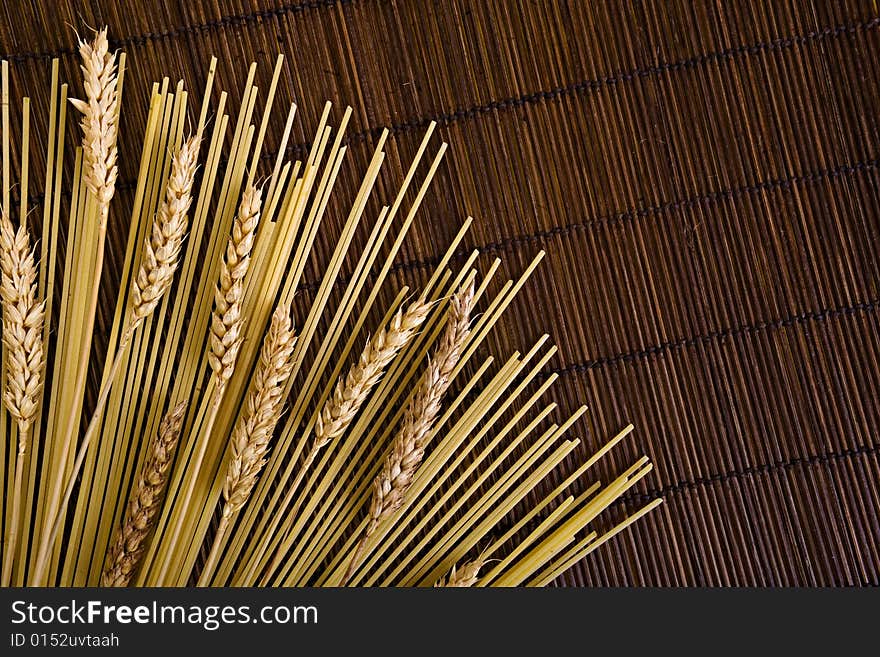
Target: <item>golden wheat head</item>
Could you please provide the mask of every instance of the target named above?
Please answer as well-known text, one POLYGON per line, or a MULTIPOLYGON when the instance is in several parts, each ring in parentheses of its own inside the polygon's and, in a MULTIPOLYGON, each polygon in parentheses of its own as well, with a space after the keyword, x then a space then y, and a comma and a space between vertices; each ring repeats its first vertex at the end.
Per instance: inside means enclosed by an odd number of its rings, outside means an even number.
POLYGON ((135 574, 146 546, 146 541, 162 502, 170 467, 173 460, 188 402, 183 401, 166 413, 152 442, 140 475, 134 486, 125 516, 108 550, 101 578, 101 586, 126 587, 135 574))
POLYGON ((392 444, 392 448, 380 472, 374 481, 367 534, 371 533, 377 523, 398 509, 403 503, 405 494, 424 455, 427 438, 440 411, 443 397, 451 382, 451 377, 470 333, 470 319, 474 296, 473 281, 464 286, 452 297, 445 330, 434 357, 430 359, 414 395, 407 406, 398 432, 392 444))
POLYGON ((117 176, 118 92, 116 54, 110 51, 106 27, 96 33, 94 40, 90 43, 81 39, 78 45, 81 58, 86 100, 70 99, 74 107, 82 114, 81 125, 83 132, 83 180, 103 208, 107 207, 114 193, 117 176))
POLYGON ((382 329, 367 343, 357 363, 353 365, 345 377, 340 377, 332 395, 324 405, 316 421, 313 450, 320 449, 343 433, 355 416, 372 389, 380 380, 385 370, 400 350, 408 344, 426 318, 432 305, 420 299, 412 303, 405 313, 402 308, 396 313, 388 327, 382 329))
POLYGON ((210 331, 210 347, 208 359, 218 383, 218 389, 222 389, 232 375, 240 345, 243 322, 241 311, 244 294, 244 280, 250 264, 250 256, 259 219, 262 200, 262 190, 251 184, 246 187, 236 215, 220 270, 218 283, 215 289, 213 310, 210 331))
POLYGON ((484 564, 483 557, 479 557, 473 561, 468 562, 459 568, 454 565, 447 576, 442 578, 435 583, 434 587, 445 587, 449 588, 460 587, 472 587, 477 583, 480 570, 484 564))
POLYGON ((199 139, 194 136, 187 139, 173 158, 170 177, 166 187, 165 198, 153 221, 150 235, 145 242, 141 264, 131 290, 131 309, 132 325, 139 323, 152 312, 170 286, 177 267, 180 251, 187 228, 187 214, 192 198, 192 189, 198 161, 199 139))
POLYGON ((283 394, 284 388, 293 368, 292 356, 296 341, 289 305, 281 305, 275 310, 261 350, 260 359, 246 403, 246 413, 235 426, 231 440, 231 455, 223 490, 225 502, 223 514, 229 516, 243 506, 255 484, 260 471, 265 463, 271 436, 280 416, 284 401, 283 394))
POLYGON ((0 216, 0 292, 3 309, 3 339, 8 351, 7 379, 3 393, 4 401, 11 415, 16 419, 24 434, 33 421, 38 409, 44 361, 43 341, 44 302, 37 302, 37 272, 27 228, 23 223, 16 232, 4 209, 0 216))

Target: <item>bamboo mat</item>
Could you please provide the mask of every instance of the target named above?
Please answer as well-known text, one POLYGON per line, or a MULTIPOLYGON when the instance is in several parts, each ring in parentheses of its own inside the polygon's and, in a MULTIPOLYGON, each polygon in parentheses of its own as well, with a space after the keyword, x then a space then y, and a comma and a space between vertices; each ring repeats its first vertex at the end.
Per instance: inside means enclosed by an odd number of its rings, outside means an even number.
MULTIPOLYGON (((491 345, 502 355, 549 331, 561 349, 546 371, 557 372, 560 414, 586 402, 591 410, 574 430, 589 453, 630 420, 638 430, 608 465, 608 472, 645 452, 657 471, 613 511, 620 517, 649 498, 664 495, 667 504, 561 577, 559 585, 863 585, 880 583, 880 356, 880 19, 876 2, 800 0, 692 0, 589 2, 442 0, 236 0, 141 2, 3 2, 0 20, 0 51, 11 63, 13 97, 31 96, 35 143, 45 143, 50 57, 62 57, 62 78, 80 89, 71 26, 109 24, 114 44, 128 52, 122 124, 118 222, 111 227, 104 313, 112 312, 150 84, 166 74, 200 93, 210 55, 219 56, 218 83, 236 104, 250 60, 259 63, 258 82, 264 90, 277 52, 287 54, 281 96, 300 105, 295 143, 305 144, 326 99, 355 108, 349 157, 318 253, 331 248, 380 129, 391 127, 387 170, 377 192, 387 198, 431 119, 452 151, 399 258, 390 288, 423 279, 468 213, 478 218, 465 248, 480 247, 482 264, 499 255, 513 276, 542 248, 549 256, 515 303, 491 345)), ((283 118, 266 140, 270 153, 280 140, 283 118)), ((33 172, 43 169, 41 149, 31 150, 33 172)))

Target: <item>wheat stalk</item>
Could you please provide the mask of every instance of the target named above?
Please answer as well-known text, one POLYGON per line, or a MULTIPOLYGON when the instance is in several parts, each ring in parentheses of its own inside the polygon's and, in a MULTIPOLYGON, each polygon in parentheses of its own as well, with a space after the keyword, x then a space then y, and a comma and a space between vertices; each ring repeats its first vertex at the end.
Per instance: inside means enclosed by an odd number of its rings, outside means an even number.
POLYGON ((354 552, 344 581, 348 581, 358 564, 367 541, 382 521, 401 507, 416 471, 424 456, 427 440, 435 420, 441 409, 442 400, 451 382, 451 377, 470 333, 470 319, 474 298, 474 285, 472 279, 452 297, 445 330, 434 357, 429 359, 427 367, 412 398, 406 407, 399 431, 392 443, 391 450, 374 482, 367 526, 354 552))
POLYGON ((151 444, 149 453, 143 465, 141 473, 134 486, 125 516, 107 553, 104 569, 101 578, 101 586, 126 587, 136 572, 146 547, 145 543, 161 505, 168 475, 180 434, 188 402, 182 401, 165 415, 151 444))
POLYGON ((12 497, 12 513, 8 529, 2 568, 2 581, 4 586, 9 584, 18 531, 22 474, 31 425, 38 411, 44 362, 43 343, 44 302, 37 300, 37 271, 26 225, 22 223, 16 232, 4 207, 0 213, 0 294, 3 311, 3 340, 8 352, 7 378, 3 392, 3 400, 11 415, 15 418, 19 430, 12 497))
POLYGON ((200 576, 199 585, 205 585, 213 572, 221 544, 229 525, 230 518, 244 505, 255 485, 259 474, 266 461, 271 436, 280 417, 284 400, 283 395, 285 386, 293 368, 292 356, 296 341, 289 305, 284 304, 276 308, 262 346, 259 364, 253 378, 253 384, 246 401, 246 412, 236 424, 231 437, 231 457, 227 468, 223 491, 224 502, 221 519, 207 562, 200 576))
POLYGON ((225 256, 221 264, 218 284, 215 289, 213 310, 210 331, 210 347, 208 359, 217 383, 218 396, 222 395, 222 391, 232 374, 241 342, 242 317, 241 310, 244 293, 244 280, 250 264, 250 254, 253 247, 255 233, 260 217, 263 190, 253 185, 248 185, 243 194, 227 245, 225 256))
MULTIPOLYGON (((79 344, 73 399, 81 400, 84 392, 102 272, 109 204, 114 194, 117 175, 117 147, 119 104, 119 81, 116 53, 110 53, 106 27, 96 33, 92 43, 80 39, 78 43, 84 87, 87 100, 69 99, 73 105, 81 114, 83 165, 82 180, 98 203, 98 230, 96 242, 93 246, 95 255, 92 277, 84 291, 87 296, 81 340, 79 344)), ((50 532, 57 534, 57 529, 52 528, 51 518, 61 515, 60 501, 62 473, 59 469, 49 505, 48 517, 50 521, 45 525, 33 581, 40 585, 45 570, 50 532)), ((61 441, 66 454, 80 425, 76 412, 77 404, 71 404, 68 416, 61 421, 61 426, 66 428, 66 434, 61 441)))
POLYGON ((150 236, 145 241, 141 264, 131 288, 131 302, 126 328, 121 337, 106 382, 100 391, 96 406, 80 446, 61 502, 51 521, 51 531, 42 542, 36 568, 35 583, 41 582, 49 549, 56 539, 62 525, 67 505, 86 454, 126 350, 135 330, 153 310, 170 287, 178 265, 179 255, 187 225, 187 213, 190 206, 200 143, 197 135, 185 141, 173 158, 170 177, 166 187, 165 197, 152 223, 150 236))

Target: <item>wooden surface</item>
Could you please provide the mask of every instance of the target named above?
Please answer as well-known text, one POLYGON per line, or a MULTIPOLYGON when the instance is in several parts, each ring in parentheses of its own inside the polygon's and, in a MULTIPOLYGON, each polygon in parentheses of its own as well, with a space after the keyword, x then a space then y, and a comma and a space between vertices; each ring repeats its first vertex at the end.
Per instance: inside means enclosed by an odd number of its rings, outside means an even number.
MULTIPOLYGON (((109 24, 114 44, 128 52, 121 147, 120 209, 130 205, 149 85, 166 74, 200 95, 210 54, 219 56, 218 83, 235 107, 249 62, 257 60, 263 90, 277 52, 287 54, 281 95, 300 104, 295 143, 306 142, 325 100, 354 107, 350 158, 323 242, 331 244, 381 126, 393 129, 380 193, 389 196, 430 120, 436 120, 451 152, 405 246, 392 283, 422 280, 467 213, 478 219, 466 246, 482 248, 481 263, 499 255, 513 276, 542 248, 549 256, 512 308, 492 343, 500 355, 529 344, 546 329, 561 348, 549 369, 560 374, 555 393, 564 411, 586 402, 591 411, 573 432, 584 438, 584 455, 631 420, 638 430, 607 466, 607 473, 645 452, 657 466, 638 493, 615 507, 618 516, 657 495, 666 496, 662 509, 588 558, 557 583, 568 585, 859 585, 880 583, 880 373, 880 260, 880 20, 875 2, 802 0, 676 0, 649 2, 406 0, 86 2, 6 2, 0 12, 0 50, 12 65, 12 97, 31 96, 36 140, 45 138, 50 57, 62 57, 62 76, 79 93, 72 26, 109 24)), ((112 310, 112 292, 127 225, 122 218, 112 227, 105 310, 112 310)), ((272 153, 284 125, 281 116, 266 143, 272 153)), ((31 155, 35 172, 44 166, 39 149, 31 155)))

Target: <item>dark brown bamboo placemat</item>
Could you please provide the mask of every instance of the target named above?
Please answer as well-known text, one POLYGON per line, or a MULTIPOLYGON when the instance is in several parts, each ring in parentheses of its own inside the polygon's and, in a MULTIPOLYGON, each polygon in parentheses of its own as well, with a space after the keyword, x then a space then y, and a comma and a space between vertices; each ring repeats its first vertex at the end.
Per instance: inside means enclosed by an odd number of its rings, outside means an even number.
MULTIPOLYGON (((875 2, 669 0, 662 2, 400 0, 88 2, 5 2, 0 20, 0 51, 12 63, 13 96, 31 96, 36 139, 44 139, 50 57, 62 57, 62 78, 78 85, 71 26, 110 24, 115 44, 128 52, 121 152, 120 206, 130 205, 149 84, 167 74, 200 91, 209 55, 220 57, 219 83, 235 104, 250 60, 257 60, 264 89, 276 52, 287 53, 283 96, 300 104, 296 143, 305 143, 325 100, 354 108, 349 170, 339 181, 339 210, 328 217, 328 245, 381 126, 392 128, 386 193, 432 119, 452 150, 401 256, 396 279, 420 281, 468 213, 478 218, 467 246, 481 248, 483 262, 499 255, 514 275, 542 248, 549 256, 513 307, 492 346, 505 355, 549 330, 561 349, 552 364, 560 406, 570 411, 584 401, 591 411, 578 428, 587 452, 630 420, 639 430, 610 465, 646 452, 657 470, 617 514, 661 493, 668 501, 659 511, 594 554, 558 582, 570 585, 852 585, 880 583, 880 373, 880 132, 880 13, 875 2)), ((113 229, 105 284, 112 293, 127 228, 123 219, 113 229)), ((31 153, 34 172, 44 166, 39 148, 31 153)), ((278 133, 267 135, 268 151, 279 141, 278 133)))

